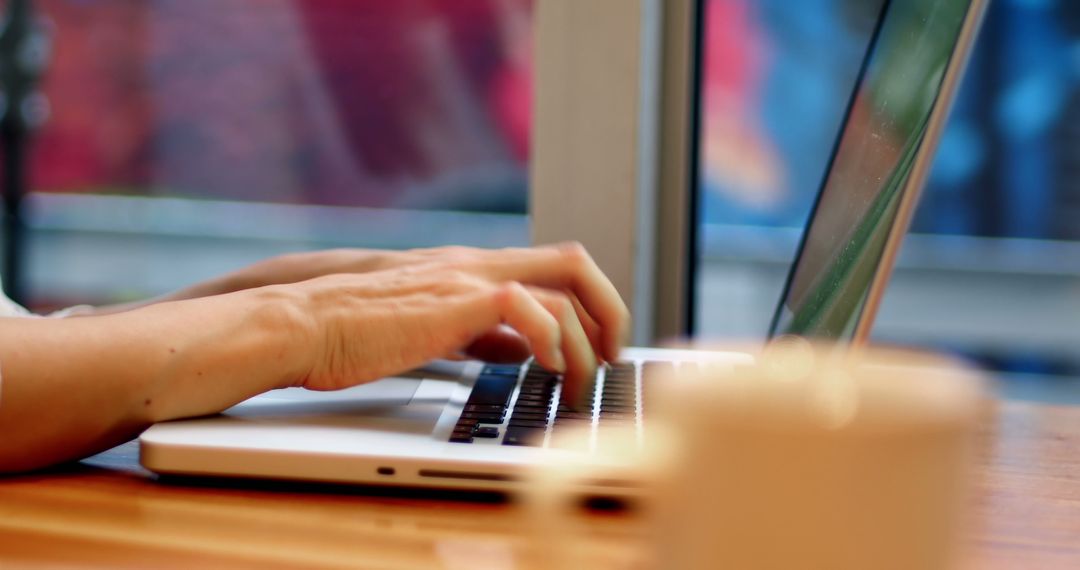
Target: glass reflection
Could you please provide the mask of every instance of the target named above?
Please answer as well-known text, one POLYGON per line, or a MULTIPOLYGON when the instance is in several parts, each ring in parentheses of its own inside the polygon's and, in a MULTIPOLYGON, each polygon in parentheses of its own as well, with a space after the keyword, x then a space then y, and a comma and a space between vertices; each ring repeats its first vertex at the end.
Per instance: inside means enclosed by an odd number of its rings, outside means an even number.
POLYGON ((831 170, 803 246, 802 254, 780 314, 777 332, 814 336, 847 337, 853 333, 918 152, 924 140, 932 110, 969 7, 969 0, 921 0, 890 3, 850 112, 831 170))

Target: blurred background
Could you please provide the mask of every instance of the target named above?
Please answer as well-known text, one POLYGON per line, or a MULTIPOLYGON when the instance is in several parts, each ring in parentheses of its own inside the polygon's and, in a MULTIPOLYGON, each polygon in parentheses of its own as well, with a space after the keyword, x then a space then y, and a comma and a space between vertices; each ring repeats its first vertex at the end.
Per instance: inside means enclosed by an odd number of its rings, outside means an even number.
MULTIPOLYGON (((452 243, 491 246, 528 244, 527 184, 532 42, 532 0, 36 0, 53 42, 43 86, 49 116, 30 141, 24 281, 27 303, 39 311, 76 304, 117 302, 154 295, 280 252, 339 246, 404 248, 452 243)), ((1080 398, 1075 380, 1080 354, 1080 33, 1080 4, 1063 0, 995 0, 992 5, 876 330, 879 339, 956 350, 1019 378, 1009 389, 1043 399, 1080 398)), ((702 173, 696 316, 699 337, 761 337, 766 329, 833 144, 881 3, 863 0, 705 0, 702 173)))
POLYGON ((38 310, 78 303, 112 302, 146 297, 285 251, 342 246, 402 248, 457 243, 494 246, 528 243, 526 158, 528 153, 531 82, 531 0, 35 0, 34 5, 53 35, 53 54, 42 86, 52 113, 32 139, 26 220, 31 230, 27 246, 26 302, 38 310))

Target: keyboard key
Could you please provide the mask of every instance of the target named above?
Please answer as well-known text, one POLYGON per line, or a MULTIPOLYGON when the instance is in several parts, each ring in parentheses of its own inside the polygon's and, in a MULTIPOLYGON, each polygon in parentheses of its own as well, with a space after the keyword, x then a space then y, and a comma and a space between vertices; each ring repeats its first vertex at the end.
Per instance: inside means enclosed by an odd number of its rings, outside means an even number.
POLYGON ((494 427, 480 427, 475 429, 472 435, 477 438, 497 438, 499 434, 498 428, 494 427))
POLYGON ((467 404, 464 408, 464 412, 469 413, 469 412, 476 413, 495 413, 500 414, 504 413, 508 406, 502 405, 472 404, 467 404))
POLYGON ((634 383, 619 384, 605 383, 603 393, 604 395, 618 393, 636 393, 637 389, 636 384, 634 383))
POLYGON ((624 388, 607 386, 601 395, 601 398, 620 398, 635 397, 637 392, 635 385, 624 388))
POLYGON ((591 412, 560 412, 556 414, 556 419, 583 419, 590 420, 593 415, 591 412))
POLYGON ((517 403, 522 404, 545 405, 550 402, 550 397, 543 397, 537 396, 523 395, 518 398, 517 403))
POLYGON ((501 423, 505 418, 505 413, 487 413, 463 412, 458 420, 474 420, 478 423, 501 423))
POLYGON ((636 391, 616 392, 606 392, 601 397, 601 401, 618 400, 624 401, 628 400, 632 400, 636 398, 636 391))
POLYGON ((539 407, 550 407, 552 399, 550 396, 542 398, 534 396, 519 396, 514 407, 524 406, 539 407))
POLYGON ((543 441, 544 429, 540 428, 520 427, 508 427, 503 440, 503 445, 524 446, 537 446, 542 445, 543 441))
POLYGON ((515 378, 520 374, 520 365, 495 365, 489 364, 482 370, 481 375, 488 375, 511 376, 515 378))
POLYGON ((515 418, 522 415, 529 416, 538 416, 544 418, 548 417, 550 412, 546 410, 522 409, 524 410, 515 410, 511 418, 515 418))
POLYGON ((473 439, 474 429, 470 427, 464 429, 460 427, 456 427, 452 433, 449 440, 456 443, 472 443, 473 439))
POLYGON ((511 416, 511 421, 516 420, 546 421, 547 417, 548 417, 546 413, 520 413, 516 412, 511 416))
POLYGON ((516 378, 507 376, 482 376, 478 378, 466 403, 476 405, 495 405, 506 406, 516 386, 516 378))
POLYGON ((515 427, 520 427, 539 428, 541 429, 546 428, 547 422, 538 420, 511 419, 508 426, 515 427))
POLYGON ((532 401, 525 401, 527 402, 518 401, 514 407, 515 410, 519 410, 525 408, 538 409, 543 410, 547 410, 551 408, 551 403, 547 401, 536 402, 532 401))
POLYGON ((546 383, 548 382, 541 383, 525 381, 521 386, 524 391, 535 391, 541 393, 548 393, 553 392, 556 384, 555 382, 546 383))
POLYGON ((550 399, 555 391, 554 387, 531 387, 523 385, 519 392, 519 396, 524 395, 543 397, 550 399))

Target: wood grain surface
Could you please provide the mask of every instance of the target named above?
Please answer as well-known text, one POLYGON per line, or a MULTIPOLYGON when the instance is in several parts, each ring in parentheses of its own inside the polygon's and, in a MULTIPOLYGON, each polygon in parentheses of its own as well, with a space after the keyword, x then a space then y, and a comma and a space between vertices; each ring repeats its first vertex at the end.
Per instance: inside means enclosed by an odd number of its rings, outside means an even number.
MULTIPOLYGON (((127 444, 81 463, 44 473, 0 479, 0 568, 430 568, 488 570, 527 568, 534 549, 526 507, 490 496, 418 493, 414 491, 249 482, 159 481, 138 466, 135 444, 127 444)), ((963 567, 983 569, 1030 568, 1080 568, 1080 409, 1013 403, 1004 405, 995 426, 996 446, 982 460, 980 489, 974 509, 978 523, 965 544, 963 567)), ((641 527, 633 512, 596 512, 581 515, 588 568, 630 568, 640 555, 641 527)))

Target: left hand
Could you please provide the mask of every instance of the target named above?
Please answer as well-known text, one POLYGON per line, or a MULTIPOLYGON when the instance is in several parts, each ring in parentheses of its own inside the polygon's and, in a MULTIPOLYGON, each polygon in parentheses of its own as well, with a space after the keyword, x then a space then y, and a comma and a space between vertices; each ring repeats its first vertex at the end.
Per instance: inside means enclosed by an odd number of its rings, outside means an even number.
MULTIPOLYGON (((438 247, 396 251, 360 249, 337 249, 283 255, 246 267, 224 278, 232 284, 228 291, 278 284, 294 283, 329 275, 346 274, 359 274, 428 265, 438 263, 472 268, 478 264, 490 263, 500 251, 460 246, 438 247)), ((477 339, 459 356, 493 362, 520 362, 532 355, 529 345, 516 331, 506 326, 498 326, 477 339)), ((600 327, 575 300, 575 308, 582 321, 582 325, 597 355, 610 354, 610 347, 606 352, 602 346, 600 327)), ((551 247, 579 250, 580 246, 564 244, 551 247)))
MULTIPOLYGON (((397 251, 350 248, 294 253, 273 257, 222 276, 147 302, 99 308, 89 314, 102 314, 120 312, 159 302, 199 298, 273 285, 297 283, 329 275, 359 274, 428 265, 434 262, 469 267, 489 262, 498 251, 460 246, 439 247, 397 251)), ((505 326, 497 326, 478 338, 458 356, 494 362, 521 362, 533 354, 528 344, 515 330, 505 326)), ((582 318, 582 325, 597 355, 610 354, 610 347, 605 350, 602 344, 600 328, 575 300, 575 309, 582 318)), ((578 250, 579 246, 562 245, 553 247, 578 250)))

